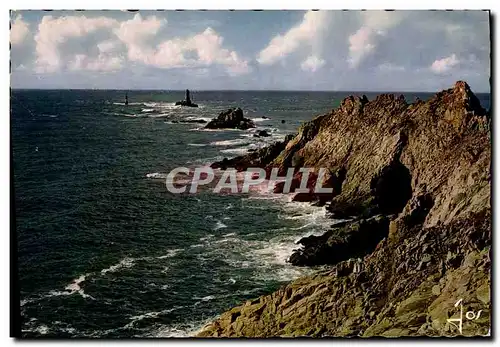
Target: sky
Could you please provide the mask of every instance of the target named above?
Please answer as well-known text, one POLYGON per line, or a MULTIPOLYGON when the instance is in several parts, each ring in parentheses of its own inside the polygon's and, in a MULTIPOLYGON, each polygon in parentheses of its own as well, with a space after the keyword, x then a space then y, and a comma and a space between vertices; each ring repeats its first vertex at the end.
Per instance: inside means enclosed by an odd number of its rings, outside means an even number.
POLYGON ((490 92, 490 40, 489 13, 483 11, 211 11, 11 11, 11 84, 12 88, 94 89, 229 90, 310 90, 355 91, 435 91, 451 87, 458 80, 465 80, 475 92, 490 92))

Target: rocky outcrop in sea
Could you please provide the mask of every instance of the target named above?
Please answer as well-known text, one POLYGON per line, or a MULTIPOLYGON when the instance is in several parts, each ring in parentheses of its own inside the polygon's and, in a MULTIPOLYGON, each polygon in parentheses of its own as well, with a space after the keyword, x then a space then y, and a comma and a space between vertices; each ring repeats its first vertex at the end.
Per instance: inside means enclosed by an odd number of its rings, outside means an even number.
MULTIPOLYGON (((290 136, 283 141, 243 156, 214 163, 211 167, 244 169, 248 167, 279 168, 283 174, 290 166, 296 170, 292 190, 298 186, 301 167, 328 168, 323 184, 333 188, 332 194, 298 193, 293 199, 324 205, 334 218, 344 220, 321 235, 303 238, 288 261, 297 266, 325 265, 327 269, 284 286, 274 293, 250 300, 224 313, 197 334, 202 337, 347 336, 472 336, 488 334, 491 321, 490 280, 491 258, 491 144, 490 117, 466 83, 459 80, 453 88, 439 92, 427 101, 407 102, 403 96, 383 94, 370 101, 365 97, 349 97, 343 100, 339 107, 302 125, 297 134, 290 136), (462 331, 447 320, 460 316, 459 300, 464 312, 462 331), (465 312, 474 312, 474 319, 466 319, 465 312)), ((308 187, 313 187, 318 178, 313 175, 308 182, 308 187)), ((276 193, 283 188, 277 185, 276 193)))
POLYGON ((185 100, 178 101, 174 104, 177 106, 194 107, 198 107, 198 105, 192 102, 190 96, 190 91, 187 89, 186 88, 185 100))
POLYGON ((233 109, 229 109, 226 111, 220 113, 218 117, 211 120, 204 128, 211 129, 219 129, 230 128, 235 129, 246 130, 250 128, 255 128, 254 122, 250 119, 244 117, 242 109, 238 107, 239 108, 233 109))

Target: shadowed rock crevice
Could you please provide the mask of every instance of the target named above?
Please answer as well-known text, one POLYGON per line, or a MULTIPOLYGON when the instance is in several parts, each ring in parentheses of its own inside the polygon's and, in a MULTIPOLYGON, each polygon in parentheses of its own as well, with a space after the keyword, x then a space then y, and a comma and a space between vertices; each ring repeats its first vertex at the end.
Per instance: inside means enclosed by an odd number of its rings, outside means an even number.
POLYGON ((370 184, 371 191, 374 198, 374 202, 378 207, 380 213, 387 214, 396 214, 402 211, 406 204, 410 199, 412 195, 411 176, 409 169, 397 160, 382 169, 380 173, 373 177, 370 184))

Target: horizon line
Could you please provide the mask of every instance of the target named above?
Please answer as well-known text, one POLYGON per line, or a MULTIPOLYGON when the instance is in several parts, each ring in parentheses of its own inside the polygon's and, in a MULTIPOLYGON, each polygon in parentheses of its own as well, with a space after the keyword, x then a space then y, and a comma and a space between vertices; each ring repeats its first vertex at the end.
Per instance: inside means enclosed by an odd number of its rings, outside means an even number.
MULTIPOLYGON (((193 92, 311 92, 334 93, 382 93, 380 94, 389 93, 429 93, 434 94, 443 90, 451 89, 453 87, 430 91, 428 90, 320 90, 298 89, 201 89, 199 90, 186 88, 193 92)), ((170 89, 148 88, 144 89, 102 88, 16 88, 10 87, 10 91, 121 91, 125 92, 128 91, 151 91, 174 92, 185 92, 186 89, 170 89)), ((483 94, 491 94, 491 89, 488 91, 473 91, 474 93, 483 94)))

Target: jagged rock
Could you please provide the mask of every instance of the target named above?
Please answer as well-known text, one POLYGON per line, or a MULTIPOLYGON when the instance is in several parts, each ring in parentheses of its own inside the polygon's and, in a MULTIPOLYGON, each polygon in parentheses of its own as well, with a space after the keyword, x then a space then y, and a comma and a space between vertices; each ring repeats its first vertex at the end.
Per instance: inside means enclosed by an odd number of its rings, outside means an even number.
POLYGON ((402 96, 383 94, 370 101, 365 97, 349 97, 343 100, 338 108, 302 125, 297 135, 278 145, 227 161, 242 170, 255 164, 268 170, 276 166, 282 174, 289 168, 327 168, 331 175, 334 191, 326 207, 335 217, 358 217, 360 226, 369 216, 395 214, 387 221, 371 240, 369 248, 363 245, 368 234, 353 230, 345 234, 350 225, 327 231, 324 235, 302 239, 303 249, 291 260, 299 264, 335 264, 332 269, 299 279, 273 293, 232 309, 204 328, 198 336, 264 337, 285 336, 456 336, 460 334, 447 323, 447 319, 457 314, 456 301, 462 299, 466 310, 483 311, 479 320, 464 320, 463 336, 486 334, 490 328, 491 168, 491 149, 490 114, 485 111, 466 83, 458 81, 453 88, 440 92, 428 100, 408 104, 402 96), (341 249, 341 245, 350 245, 350 250, 341 249))
POLYGON ((244 117, 242 109, 238 107, 239 108, 234 109, 230 109, 226 111, 220 113, 218 117, 209 122, 205 127, 209 129, 216 129, 229 128, 245 130, 251 128, 256 127, 252 120, 244 117))

